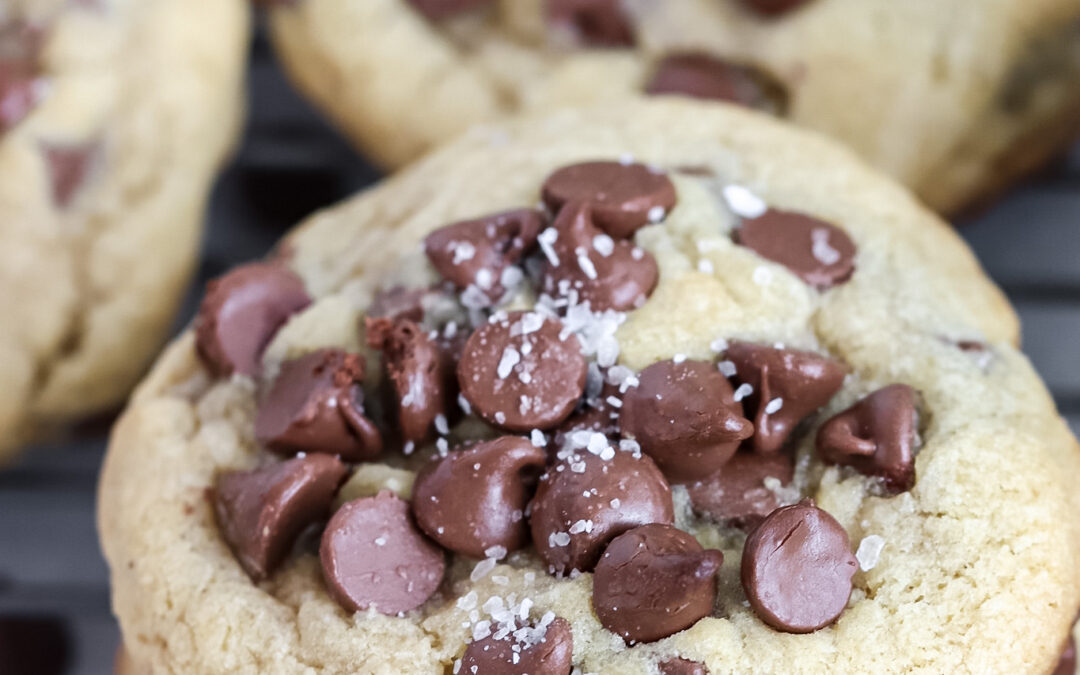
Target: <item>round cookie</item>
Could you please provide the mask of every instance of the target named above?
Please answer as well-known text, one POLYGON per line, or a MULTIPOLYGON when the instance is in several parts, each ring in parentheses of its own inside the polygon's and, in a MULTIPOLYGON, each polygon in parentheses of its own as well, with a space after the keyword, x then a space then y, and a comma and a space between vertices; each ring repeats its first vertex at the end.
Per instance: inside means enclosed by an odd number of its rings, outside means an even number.
MULTIPOLYGON (((115 428, 100 484, 98 521, 126 646, 135 660, 168 671, 215 673, 350 673, 437 673, 511 657, 553 668, 567 656, 582 673, 676 673, 702 663, 711 672, 1046 672, 1056 663, 1080 600, 1080 531, 1077 524, 1080 451, 1027 360, 1017 350, 1016 317, 958 237, 910 196, 831 143, 739 109, 676 101, 642 101, 477 129, 377 188, 311 218, 287 239, 288 269, 302 279, 313 302, 258 339, 261 368, 256 376, 215 377, 200 358, 206 338, 189 331, 169 347, 115 428), (264 478, 303 458, 277 457, 256 440, 255 417, 284 364, 329 347, 364 357, 362 384, 333 400, 299 389, 321 412, 296 419, 322 420, 332 410, 376 423, 383 454, 356 464, 326 512, 347 507, 297 538, 292 554, 256 584, 238 562, 214 511, 225 477, 264 478), (768 428, 770 442, 757 448, 750 437, 737 452, 793 463, 791 479, 760 478, 778 510, 755 515, 759 531, 748 553, 745 513, 729 523, 722 499, 697 508, 683 461, 676 481, 646 455, 649 425, 638 439, 621 432, 617 411, 643 369, 659 362, 710 364, 731 383, 725 416, 768 428), (592 218, 589 197, 548 214, 534 240, 526 228, 462 289, 448 281, 501 233, 493 224, 466 231, 453 247, 423 247, 432 231, 538 204, 549 176, 568 166, 605 159, 671 182, 676 202, 661 213, 624 198, 627 238, 616 238, 592 218), (530 358, 546 320, 560 322, 590 364, 578 408, 525 433, 479 422, 474 407, 490 403, 501 382, 577 389, 565 363, 530 358), (738 241, 741 229, 770 212, 816 219, 824 235, 792 239, 825 268, 846 263, 834 235, 850 242, 852 271, 822 287, 738 241), (452 366, 480 326, 505 324, 509 334, 475 348, 497 360, 491 391, 471 399, 446 388, 425 438, 401 438, 400 402, 462 381, 452 366), (659 280, 630 311, 593 311, 574 301, 574 291, 604 283, 586 272, 623 242, 636 251, 611 269, 625 277, 643 260, 654 260, 659 280), (533 545, 509 537, 477 558, 470 552, 487 508, 493 523, 528 520, 533 545), (384 365, 369 341, 384 323, 409 327, 413 342, 384 365), (537 296, 559 250, 572 280, 544 299, 537 296), (910 404, 878 416, 876 391, 910 386, 910 404), (438 480, 439 468, 472 442, 483 451, 475 464, 446 464, 461 480, 438 480), (487 443, 505 436, 525 439, 550 453, 542 476, 519 442, 487 443), (382 614, 369 590, 372 575, 383 580, 399 614, 382 614), (326 558, 349 547, 363 575, 350 579, 326 558), (577 231, 580 216, 594 230, 590 244, 559 249, 559 239, 577 231), (793 587, 780 575, 808 567, 828 586, 793 587), (914 483, 890 483, 883 468, 913 461, 914 483), (415 374, 416 390, 395 388, 385 369, 415 374), (611 567, 623 564, 649 584, 620 584, 611 567), (361 612, 346 611, 327 587, 346 589, 361 612), (739 345, 753 344, 769 358, 741 358, 739 345), (439 512, 441 504, 470 517, 457 525, 439 512), (689 592, 696 602, 676 615, 671 603, 689 592), (489 269, 501 266, 499 299, 482 292, 496 288, 489 269), (400 572, 388 570, 388 550, 398 551, 400 572), (702 607, 699 596, 714 589, 715 605, 702 607), (836 384, 824 362, 844 369, 836 384), (817 429, 836 419, 821 443, 817 429), (409 358, 433 350, 447 358, 409 358)), ((655 384, 695 391, 702 384, 673 367, 655 384)), ((696 422, 660 405, 657 413, 691 429, 696 422)), ((277 487, 256 507, 278 513, 277 487)))
POLYGON ((119 403, 140 377, 165 336, 193 269, 211 182, 238 132, 242 102, 241 80, 247 45, 249 13, 241 0, 156 0, 14 1, 0 15, 0 177, 0 363, 0 433, 0 459, 41 430, 109 409, 119 403))
POLYGON ((516 112, 597 103, 644 93, 726 99, 761 109, 837 138, 882 170, 912 188, 932 208, 948 214, 991 198, 1059 151, 1080 131, 1080 5, 1070 0, 965 0, 944 5, 930 0, 899 3, 888 0, 624 0, 483 0, 448 2, 413 0, 279 0, 270 2, 272 37, 293 80, 364 150, 385 166, 398 166, 474 123, 516 112))

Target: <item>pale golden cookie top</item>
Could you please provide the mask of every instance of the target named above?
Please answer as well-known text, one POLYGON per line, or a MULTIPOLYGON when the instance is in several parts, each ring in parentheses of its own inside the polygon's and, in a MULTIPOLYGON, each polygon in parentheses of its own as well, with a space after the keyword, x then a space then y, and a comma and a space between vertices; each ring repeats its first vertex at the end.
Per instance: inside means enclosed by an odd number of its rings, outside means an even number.
POLYGON ((232 272, 209 291, 197 331, 175 342, 141 387, 114 434, 101 485, 99 521, 126 645, 137 661, 189 672, 441 672, 480 663, 510 622, 522 659, 536 655, 538 635, 551 636, 549 663, 596 673, 650 673, 676 657, 707 664, 711 672, 1041 672, 1055 663, 1079 602, 1080 534, 1076 521, 1080 452, 1028 362, 1014 349, 1018 327, 1011 310, 953 231, 900 190, 830 143, 742 110, 655 100, 482 127, 375 188, 311 218, 283 242, 274 261, 232 272), (708 482, 757 460, 791 454, 791 475, 760 481, 777 510, 729 512, 708 482), (633 166, 647 209, 613 186, 604 205, 575 191, 598 173, 557 181, 560 171, 593 160, 622 175, 633 166), (678 598, 691 587, 656 571, 675 558, 700 581, 684 606, 661 620, 617 568, 678 598), (575 415, 567 391, 590 407, 622 408, 621 431, 566 432, 560 446, 556 427, 575 415), (765 552, 791 522, 809 529, 805 540, 830 553, 811 563, 796 550, 774 567, 765 552), (702 426, 673 445, 651 421, 693 410, 700 398, 710 392, 701 414, 724 427, 702 426), (462 397, 403 376, 435 371, 458 335, 467 338, 454 369, 462 397), (793 603, 776 569, 813 576, 817 605, 793 603), (408 302, 393 311, 389 288, 430 289, 419 326, 408 302), (292 553, 284 544, 329 505, 335 512, 320 538, 304 537, 292 553), (775 226, 809 248, 793 259, 768 236, 775 226), (494 495, 491 509, 508 517, 474 521, 477 495, 494 495), (233 320, 254 307, 265 308, 246 339, 233 320), (686 380, 696 383, 684 405, 661 405, 686 380), (497 280, 508 304, 490 310, 492 290, 497 280), (491 259, 484 238, 467 239, 479 230, 500 243, 491 259), (617 277, 635 292, 625 297, 606 284, 617 277), (456 222, 453 238, 424 237, 456 222), (695 471, 714 460, 722 469, 704 478, 695 471), (858 438, 877 443, 861 462, 858 438), (590 294, 599 314, 574 300, 590 294))

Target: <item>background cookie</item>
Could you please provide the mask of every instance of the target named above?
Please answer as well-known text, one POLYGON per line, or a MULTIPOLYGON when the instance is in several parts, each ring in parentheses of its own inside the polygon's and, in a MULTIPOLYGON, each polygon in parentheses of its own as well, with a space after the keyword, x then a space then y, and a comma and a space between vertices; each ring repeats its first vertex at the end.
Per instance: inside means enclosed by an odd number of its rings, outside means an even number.
MULTIPOLYGON (((828 144, 736 110, 654 102, 482 129, 365 195, 312 219, 285 242, 290 263, 315 301, 289 318, 264 351, 262 385, 245 376, 215 380, 201 362, 191 333, 174 344, 138 392, 115 433, 101 483, 99 525, 113 577, 113 601, 135 660, 196 672, 297 672, 316 662, 329 672, 439 672, 459 659, 481 620, 497 608, 486 599, 527 592, 537 620, 549 610, 572 623, 574 663, 586 672, 645 672, 676 655, 708 663, 715 671, 968 670, 1049 668, 1057 657, 1076 606, 1080 547, 1073 482, 1080 469, 1076 446, 1025 359, 1013 349, 1017 327, 1011 311, 954 234, 900 191, 828 144), (591 574, 564 581, 547 575, 528 549, 504 565, 451 558, 440 594, 403 618, 347 613, 327 594, 316 555, 287 556, 282 568, 255 586, 223 540, 207 492, 223 473, 273 461, 259 448, 256 389, 270 396, 286 361, 328 347, 364 352, 357 326, 377 289, 396 282, 418 287, 435 278, 417 244, 436 227, 537 203, 546 176, 570 163, 626 155, 659 168, 673 181, 677 201, 634 239, 658 263, 659 283, 641 308, 630 312, 617 334, 619 362, 635 370, 666 360, 716 359, 719 336, 813 350, 841 359, 852 373, 811 426, 815 428, 883 385, 905 382, 918 390, 919 437, 915 487, 892 496, 870 494, 872 480, 816 461, 812 429, 797 432, 805 487, 845 530, 859 563, 851 602, 835 625, 803 637, 774 631, 741 602, 738 534, 693 515, 676 489, 676 523, 725 553, 715 612, 685 632, 629 649, 597 620, 590 603, 591 574), (731 238, 732 229, 755 195, 771 206, 825 218, 849 237, 855 249, 852 275, 824 292, 731 238)), ((393 496, 373 497, 382 488, 413 495, 402 444, 388 435, 387 463, 363 463, 337 498, 391 507, 393 496)), ((415 458, 433 450, 428 443, 416 443, 415 458)))
POLYGON ((247 42, 248 18, 244 3, 176 0, 65 2, 7 2, 0 17, 0 133, 0 293, 0 432, 0 456, 16 447, 41 426, 69 421, 116 405, 131 388, 164 337, 194 264, 209 185, 237 131, 241 105, 240 81, 247 42))
POLYGON ((397 166, 475 123, 508 113, 606 101, 640 93, 695 90, 699 95, 737 99, 840 139, 876 166, 908 185, 935 209, 949 213, 991 196, 1056 152, 1076 133, 1080 107, 1080 7, 1068 0, 972 0, 946 5, 930 0, 900 3, 885 0, 813 0, 778 2, 763 0, 498 0, 463 2, 408 0, 302 0, 272 3, 271 25, 279 52, 294 80, 368 153, 386 166, 397 166))

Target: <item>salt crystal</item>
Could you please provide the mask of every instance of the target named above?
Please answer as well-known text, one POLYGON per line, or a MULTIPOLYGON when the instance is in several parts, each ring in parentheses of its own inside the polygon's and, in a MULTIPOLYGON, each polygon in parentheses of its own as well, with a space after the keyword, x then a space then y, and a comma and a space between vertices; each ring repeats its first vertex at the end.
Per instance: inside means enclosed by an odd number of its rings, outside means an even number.
POLYGON ((736 367, 733 361, 727 360, 717 362, 717 368, 721 374, 728 378, 733 377, 736 373, 736 367))
POLYGON ((477 591, 473 590, 458 599, 456 603, 456 608, 466 611, 473 609, 477 606, 478 598, 477 591))
POLYGON ((549 546, 554 547, 562 547, 567 546, 570 542, 570 535, 565 532, 558 532, 549 534, 549 546))
POLYGON ((434 423, 437 432, 442 435, 446 435, 449 434, 449 428, 447 418, 443 413, 440 413, 435 416, 434 423))
POLYGON ((497 545, 484 549, 485 557, 498 560, 499 559, 505 558, 508 552, 505 546, 497 545))
POLYGON ((672 361, 676 364, 680 364, 684 362, 687 358, 685 354, 678 353, 673 356, 672 361))
POLYGON ((765 407, 764 412, 767 414, 773 414, 777 412, 782 408, 783 404, 783 398, 778 397, 769 401, 765 407))
POLYGON ((595 266, 589 257, 582 252, 577 253, 577 261, 578 265, 587 278, 591 280, 596 280, 598 277, 598 273, 595 266))
POLYGON ((530 433, 530 442, 536 447, 544 447, 547 443, 547 439, 544 433, 538 429, 533 429, 530 433))
POLYGON ((855 555, 859 563, 860 569, 865 572, 873 569, 879 562, 881 553, 885 544, 885 540, 880 536, 875 534, 871 534, 863 538, 859 545, 855 555))
POLYGON ((647 214, 648 222, 655 224, 660 222, 666 217, 666 211, 663 206, 657 205, 650 208, 647 214))
POLYGON ((839 251, 830 245, 829 240, 830 232, 824 228, 816 228, 811 230, 812 250, 812 255, 820 262, 826 265, 831 265, 836 263, 841 259, 841 255, 839 251))
POLYGON ((558 267, 560 263, 558 256, 554 248, 554 244, 558 238, 558 231, 550 227, 542 231, 538 236, 538 242, 543 253, 551 266, 558 267))
POLYGON ((735 390, 733 398, 735 402, 739 402, 753 393, 753 387, 747 383, 743 383, 735 390))
POLYGON ((497 563, 495 558, 490 557, 477 563, 470 575, 470 580, 474 582, 481 580, 491 572, 495 567, 497 563))
POLYGON ((454 241, 450 245, 453 250, 453 254, 452 265, 458 265, 473 258, 476 251, 474 246, 468 242, 458 242, 454 241))
POLYGON ((470 415, 472 411, 471 410, 471 405, 468 401, 463 394, 459 393, 457 398, 459 406, 466 415, 470 415))
POLYGON ((593 248, 604 257, 610 256, 614 250, 615 243, 612 237, 606 234, 602 233, 595 236, 593 240, 593 248))
POLYGON ((768 208, 763 200, 748 189, 738 185, 728 185, 723 188, 722 193, 729 207, 735 214, 745 218, 757 218, 764 214, 768 208))
POLYGON ((521 355, 519 351, 512 346, 508 346, 504 350, 500 361, 497 368, 497 375, 500 379, 504 379, 510 375, 514 366, 521 362, 521 355))

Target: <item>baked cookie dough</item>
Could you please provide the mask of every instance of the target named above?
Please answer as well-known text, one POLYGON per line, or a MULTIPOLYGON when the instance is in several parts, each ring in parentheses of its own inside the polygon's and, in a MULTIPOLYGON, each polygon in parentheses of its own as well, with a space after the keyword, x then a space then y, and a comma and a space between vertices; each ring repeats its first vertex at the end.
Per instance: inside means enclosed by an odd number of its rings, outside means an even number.
POLYGON ((116 406, 137 381, 164 338, 195 263, 209 186, 239 128, 249 16, 242 0, 15 0, 0 7, 0 177, 0 382, 0 460, 35 433, 116 406))
POLYGON ((767 111, 839 139, 876 166, 913 189, 929 206, 948 214, 990 198, 1058 152, 1080 131, 1080 7, 1074 0, 963 0, 959 2, 868 0, 321 0, 270 1, 273 38, 291 78, 366 152, 385 166, 397 167, 473 124, 516 112, 604 102, 646 92, 731 100, 767 111))
POLYGON ((951 229, 893 184, 832 143, 741 109, 676 100, 641 101, 474 129, 458 141, 349 202, 315 215, 287 238, 274 261, 242 266, 212 284, 193 328, 168 348, 114 430, 99 489, 99 525, 126 647, 136 662, 175 673, 615 673, 1049 672, 1058 659, 1080 602, 1080 450, 1028 362, 1016 349, 1018 326, 1010 307, 951 229))

